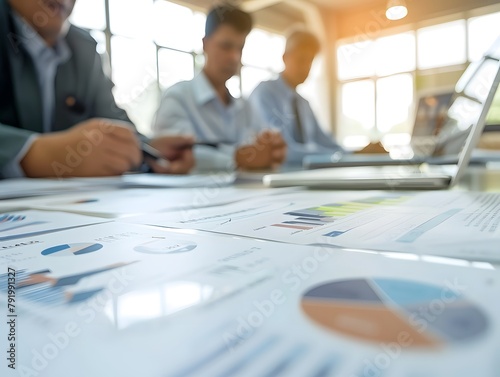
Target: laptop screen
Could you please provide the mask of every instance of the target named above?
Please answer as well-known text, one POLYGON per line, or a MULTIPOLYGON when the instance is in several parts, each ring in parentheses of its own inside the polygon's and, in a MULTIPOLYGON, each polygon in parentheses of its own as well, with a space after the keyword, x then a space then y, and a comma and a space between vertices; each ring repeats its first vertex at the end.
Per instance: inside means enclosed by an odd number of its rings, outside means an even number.
POLYGON ((456 90, 457 94, 448 112, 449 120, 446 125, 449 129, 445 128, 443 134, 445 137, 448 132, 447 138, 443 139, 444 151, 449 146, 455 144, 456 148, 460 149, 459 159, 456 173, 452 180, 451 185, 459 180, 467 167, 474 148, 476 146, 483 131, 488 113, 499 86, 500 80, 500 37, 495 43, 493 47, 478 63, 464 74, 457 84, 456 90))
POLYGON ((419 98, 412 135, 412 139, 416 137, 426 137, 438 135, 447 118, 447 113, 454 92, 449 92, 440 94, 426 95, 419 98))
POLYGON ((497 90, 497 85, 494 84, 495 78, 500 68, 500 63, 497 56, 491 55, 486 55, 479 61, 471 64, 464 73, 456 86, 456 90, 447 113, 446 119, 438 135, 433 156, 454 155, 460 154, 469 135, 477 125, 484 110, 488 111, 491 104, 487 104, 490 92, 497 90))

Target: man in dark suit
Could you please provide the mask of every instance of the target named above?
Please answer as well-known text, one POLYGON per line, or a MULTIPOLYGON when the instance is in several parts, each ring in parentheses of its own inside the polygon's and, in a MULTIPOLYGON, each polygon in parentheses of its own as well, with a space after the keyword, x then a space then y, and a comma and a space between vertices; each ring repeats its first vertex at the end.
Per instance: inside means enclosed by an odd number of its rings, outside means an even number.
MULTIPOLYGON (((112 83, 103 73, 100 56, 96 53, 96 43, 88 33, 69 24, 67 20, 73 9, 76 0, 0 0, 0 177, 102 176, 118 175, 138 167, 143 161, 140 145, 141 139, 124 111, 117 106, 112 95, 112 83)), ((187 173, 194 165, 192 150, 182 147, 192 143, 191 138, 166 136, 148 141, 152 146, 159 150, 170 163, 161 166, 153 161, 146 161, 156 173, 187 173)))

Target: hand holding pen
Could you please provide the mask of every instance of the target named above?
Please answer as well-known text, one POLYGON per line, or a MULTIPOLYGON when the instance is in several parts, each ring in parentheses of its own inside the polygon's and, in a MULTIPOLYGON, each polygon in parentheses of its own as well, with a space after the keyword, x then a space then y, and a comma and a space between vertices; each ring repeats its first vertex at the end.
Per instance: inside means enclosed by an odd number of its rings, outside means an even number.
POLYGON ((142 152, 146 162, 149 164, 155 173, 164 174, 186 174, 194 167, 195 163, 192 148, 194 141, 192 137, 188 136, 163 136, 151 140, 148 144, 144 143, 141 146, 142 152))
MULTIPOLYGON (((154 162, 159 166, 166 169, 170 168, 170 161, 158 150, 154 148, 150 145, 146 143, 142 143, 141 149, 144 157, 154 162)), ((201 146, 210 148, 217 149, 222 145, 227 144, 232 144, 234 143, 226 142, 217 143, 211 142, 195 142, 191 140, 191 141, 184 143, 179 144, 171 145, 171 147, 179 152, 186 150, 191 150, 197 146, 201 146)))

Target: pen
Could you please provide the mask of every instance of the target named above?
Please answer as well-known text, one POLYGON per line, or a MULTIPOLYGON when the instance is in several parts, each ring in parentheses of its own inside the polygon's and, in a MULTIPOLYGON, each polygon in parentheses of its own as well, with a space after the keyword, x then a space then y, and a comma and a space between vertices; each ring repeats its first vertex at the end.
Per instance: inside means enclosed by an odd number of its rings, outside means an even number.
POLYGON ((221 145, 226 144, 234 144, 234 142, 231 142, 224 141, 220 142, 216 142, 218 143, 212 142, 195 142, 191 144, 186 144, 182 146, 178 147, 181 149, 192 148, 196 146, 204 146, 216 149, 218 149, 221 145))
MULTIPOLYGON (((142 143, 141 148, 144 157, 149 158, 153 160, 159 165, 167 169, 170 165, 170 162, 165 158, 161 154, 158 150, 146 143, 142 143)), ((178 149, 189 149, 195 146, 204 146, 216 149, 219 148, 219 144, 234 144, 227 142, 216 143, 208 142, 194 142, 194 143, 178 146, 178 149)))
POLYGON ((170 166, 170 162, 162 156, 160 152, 146 143, 142 143, 141 148, 144 157, 150 158, 160 166, 164 168, 168 168, 170 166))

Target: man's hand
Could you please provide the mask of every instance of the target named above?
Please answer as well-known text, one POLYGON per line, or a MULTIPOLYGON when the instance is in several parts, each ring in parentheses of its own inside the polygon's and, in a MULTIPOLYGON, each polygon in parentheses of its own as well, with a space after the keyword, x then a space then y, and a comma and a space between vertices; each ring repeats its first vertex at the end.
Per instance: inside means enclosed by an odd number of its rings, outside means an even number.
POLYGON ((149 144, 160 152, 169 162, 167 167, 162 166, 147 158, 146 161, 152 168, 155 173, 166 174, 187 174, 195 165, 195 161, 192 149, 194 139, 189 136, 162 136, 150 141, 149 144))
POLYGON ((275 168, 281 165, 286 158, 287 146, 280 133, 274 131, 266 130, 259 134, 254 144, 240 147, 236 152, 235 157, 236 163, 239 168, 249 170, 275 168))
POLYGON ((25 156, 21 161, 21 166, 27 177, 75 177, 108 176, 120 175, 139 166, 142 161, 142 154, 139 147, 139 141, 132 125, 128 123, 109 119, 91 119, 77 125, 66 131, 52 133, 40 135, 33 143, 25 156))

